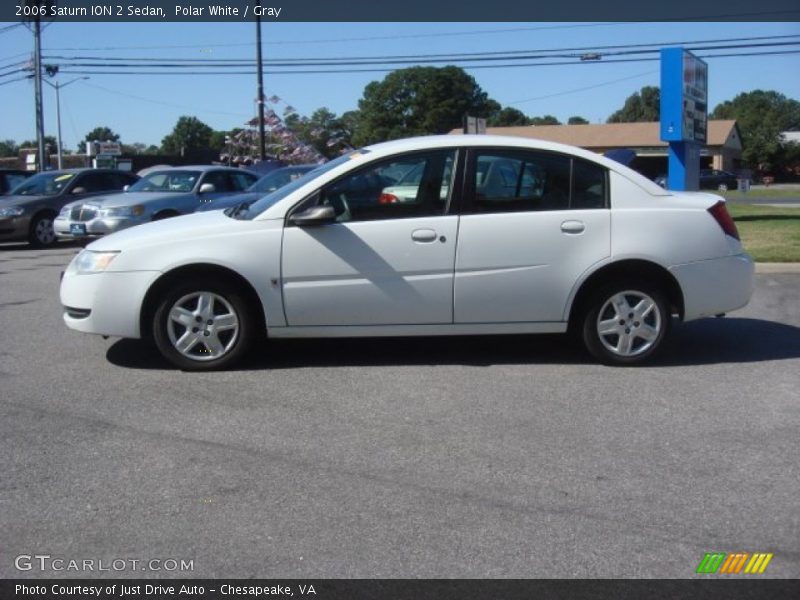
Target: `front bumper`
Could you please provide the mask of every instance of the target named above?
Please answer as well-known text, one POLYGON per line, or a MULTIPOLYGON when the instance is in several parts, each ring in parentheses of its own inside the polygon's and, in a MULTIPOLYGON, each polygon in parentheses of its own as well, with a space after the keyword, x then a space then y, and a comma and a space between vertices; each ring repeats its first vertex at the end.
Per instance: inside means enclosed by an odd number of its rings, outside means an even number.
POLYGON ((14 241, 27 239, 30 227, 30 217, 24 214, 16 217, 4 217, 0 218, 0 241, 14 241))
POLYGON ((68 218, 59 217, 54 220, 54 230, 57 237, 63 239, 97 238, 117 231, 148 222, 147 218, 127 217, 112 217, 108 218, 98 217, 88 221, 74 221, 68 218), (71 228, 73 224, 85 225, 86 235, 76 235, 72 232, 71 228))
POLYGON ((679 283, 684 295, 684 320, 688 321, 731 311, 744 307, 750 301, 754 288, 754 262, 748 254, 741 253, 730 256, 673 266, 669 269, 679 283))
POLYGON ((63 317, 66 325, 72 329, 86 333, 129 338, 141 338, 140 325, 140 313, 145 294, 151 285, 161 275, 158 271, 110 272, 83 274, 67 271, 61 280, 60 293, 61 304, 65 309, 63 317))

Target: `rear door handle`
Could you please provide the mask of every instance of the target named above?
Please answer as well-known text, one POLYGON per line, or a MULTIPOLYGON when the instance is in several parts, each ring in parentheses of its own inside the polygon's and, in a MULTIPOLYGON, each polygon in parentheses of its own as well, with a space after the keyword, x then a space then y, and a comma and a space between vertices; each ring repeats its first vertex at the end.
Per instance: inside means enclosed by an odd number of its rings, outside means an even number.
POLYGON ((570 220, 562 222, 561 227, 561 231, 568 234, 577 234, 582 233, 585 229, 585 225, 583 222, 575 220, 570 220))
POLYGON ((431 229, 419 229, 413 231, 411 235, 412 240, 416 242, 425 243, 430 243, 434 242, 437 238, 437 232, 431 229))

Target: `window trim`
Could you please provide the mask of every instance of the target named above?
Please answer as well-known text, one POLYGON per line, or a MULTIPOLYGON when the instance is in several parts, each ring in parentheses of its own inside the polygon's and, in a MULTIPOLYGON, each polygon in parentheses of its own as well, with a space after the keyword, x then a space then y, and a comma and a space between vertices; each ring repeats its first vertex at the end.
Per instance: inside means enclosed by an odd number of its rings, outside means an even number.
POLYGON ((603 165, 585 158, 566 153, 542 149, 519 147, 477 146, 467 148, 465 160, 463 184, 459 214, 464 215, 508 214, 537 213, 563 211, 608 210, 610 205, 610 186, 609 169, 603 165), (493 153, 498 156, 503 156, 520 161, 519 154, 528 153, 545 154, 558 157, 563 157, 569 159, 569 184, 568 203, 566 207, 559 209, 512 211, 485 211, 475 210, 474 200, 476 195, 477 161, 478 154, 493 153), (603 173, 603 206, 596 208, 585 208, 573 207, 575 167, 575 161, 580 161, 601 169, 603 173))

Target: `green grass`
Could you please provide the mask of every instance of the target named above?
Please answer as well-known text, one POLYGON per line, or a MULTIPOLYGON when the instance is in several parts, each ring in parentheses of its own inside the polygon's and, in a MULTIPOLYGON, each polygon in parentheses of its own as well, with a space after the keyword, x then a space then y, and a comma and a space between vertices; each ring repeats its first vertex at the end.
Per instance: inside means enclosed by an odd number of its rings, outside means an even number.
POLYGON ((788 208, 740 204, 728 204, 727 208, 736 223, 745 250, 752 255, 757 262, 800 262, 800 208, 788 208))
POLYGON ((749 192, 745 193, 735 190, 724 192, 718 192, 714 190, 709 190, 713 193, 719 194, 729 200, 746 201, 748 196, 762 198, 797 198, 800 203, 800 187, 792 188, 782 188, 761 187, 757 188, 752 188, 749 192))

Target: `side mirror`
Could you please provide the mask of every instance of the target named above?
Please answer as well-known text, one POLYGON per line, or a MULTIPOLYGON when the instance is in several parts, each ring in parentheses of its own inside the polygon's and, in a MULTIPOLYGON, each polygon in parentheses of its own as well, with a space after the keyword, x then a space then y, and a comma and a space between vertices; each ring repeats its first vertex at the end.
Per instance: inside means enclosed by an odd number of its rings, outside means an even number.
POLYGON ((199 193, 203 194, 204 193, 214 193, 216 190, 215 185, 211 183, 204 183, 200 185, 199 193))
POLYGON ((294 214, 289 218, 290 222, 298 226, 315 226, 335 222, 336 216, 333 206, 326 205, 324 206, 315 206, 299 213, 294 214))
POLYGON ((83 194, 87 193, 86 189, 83 187, 78 187, 74 188, 71 193, 75 195, 79 194, 83 194))

